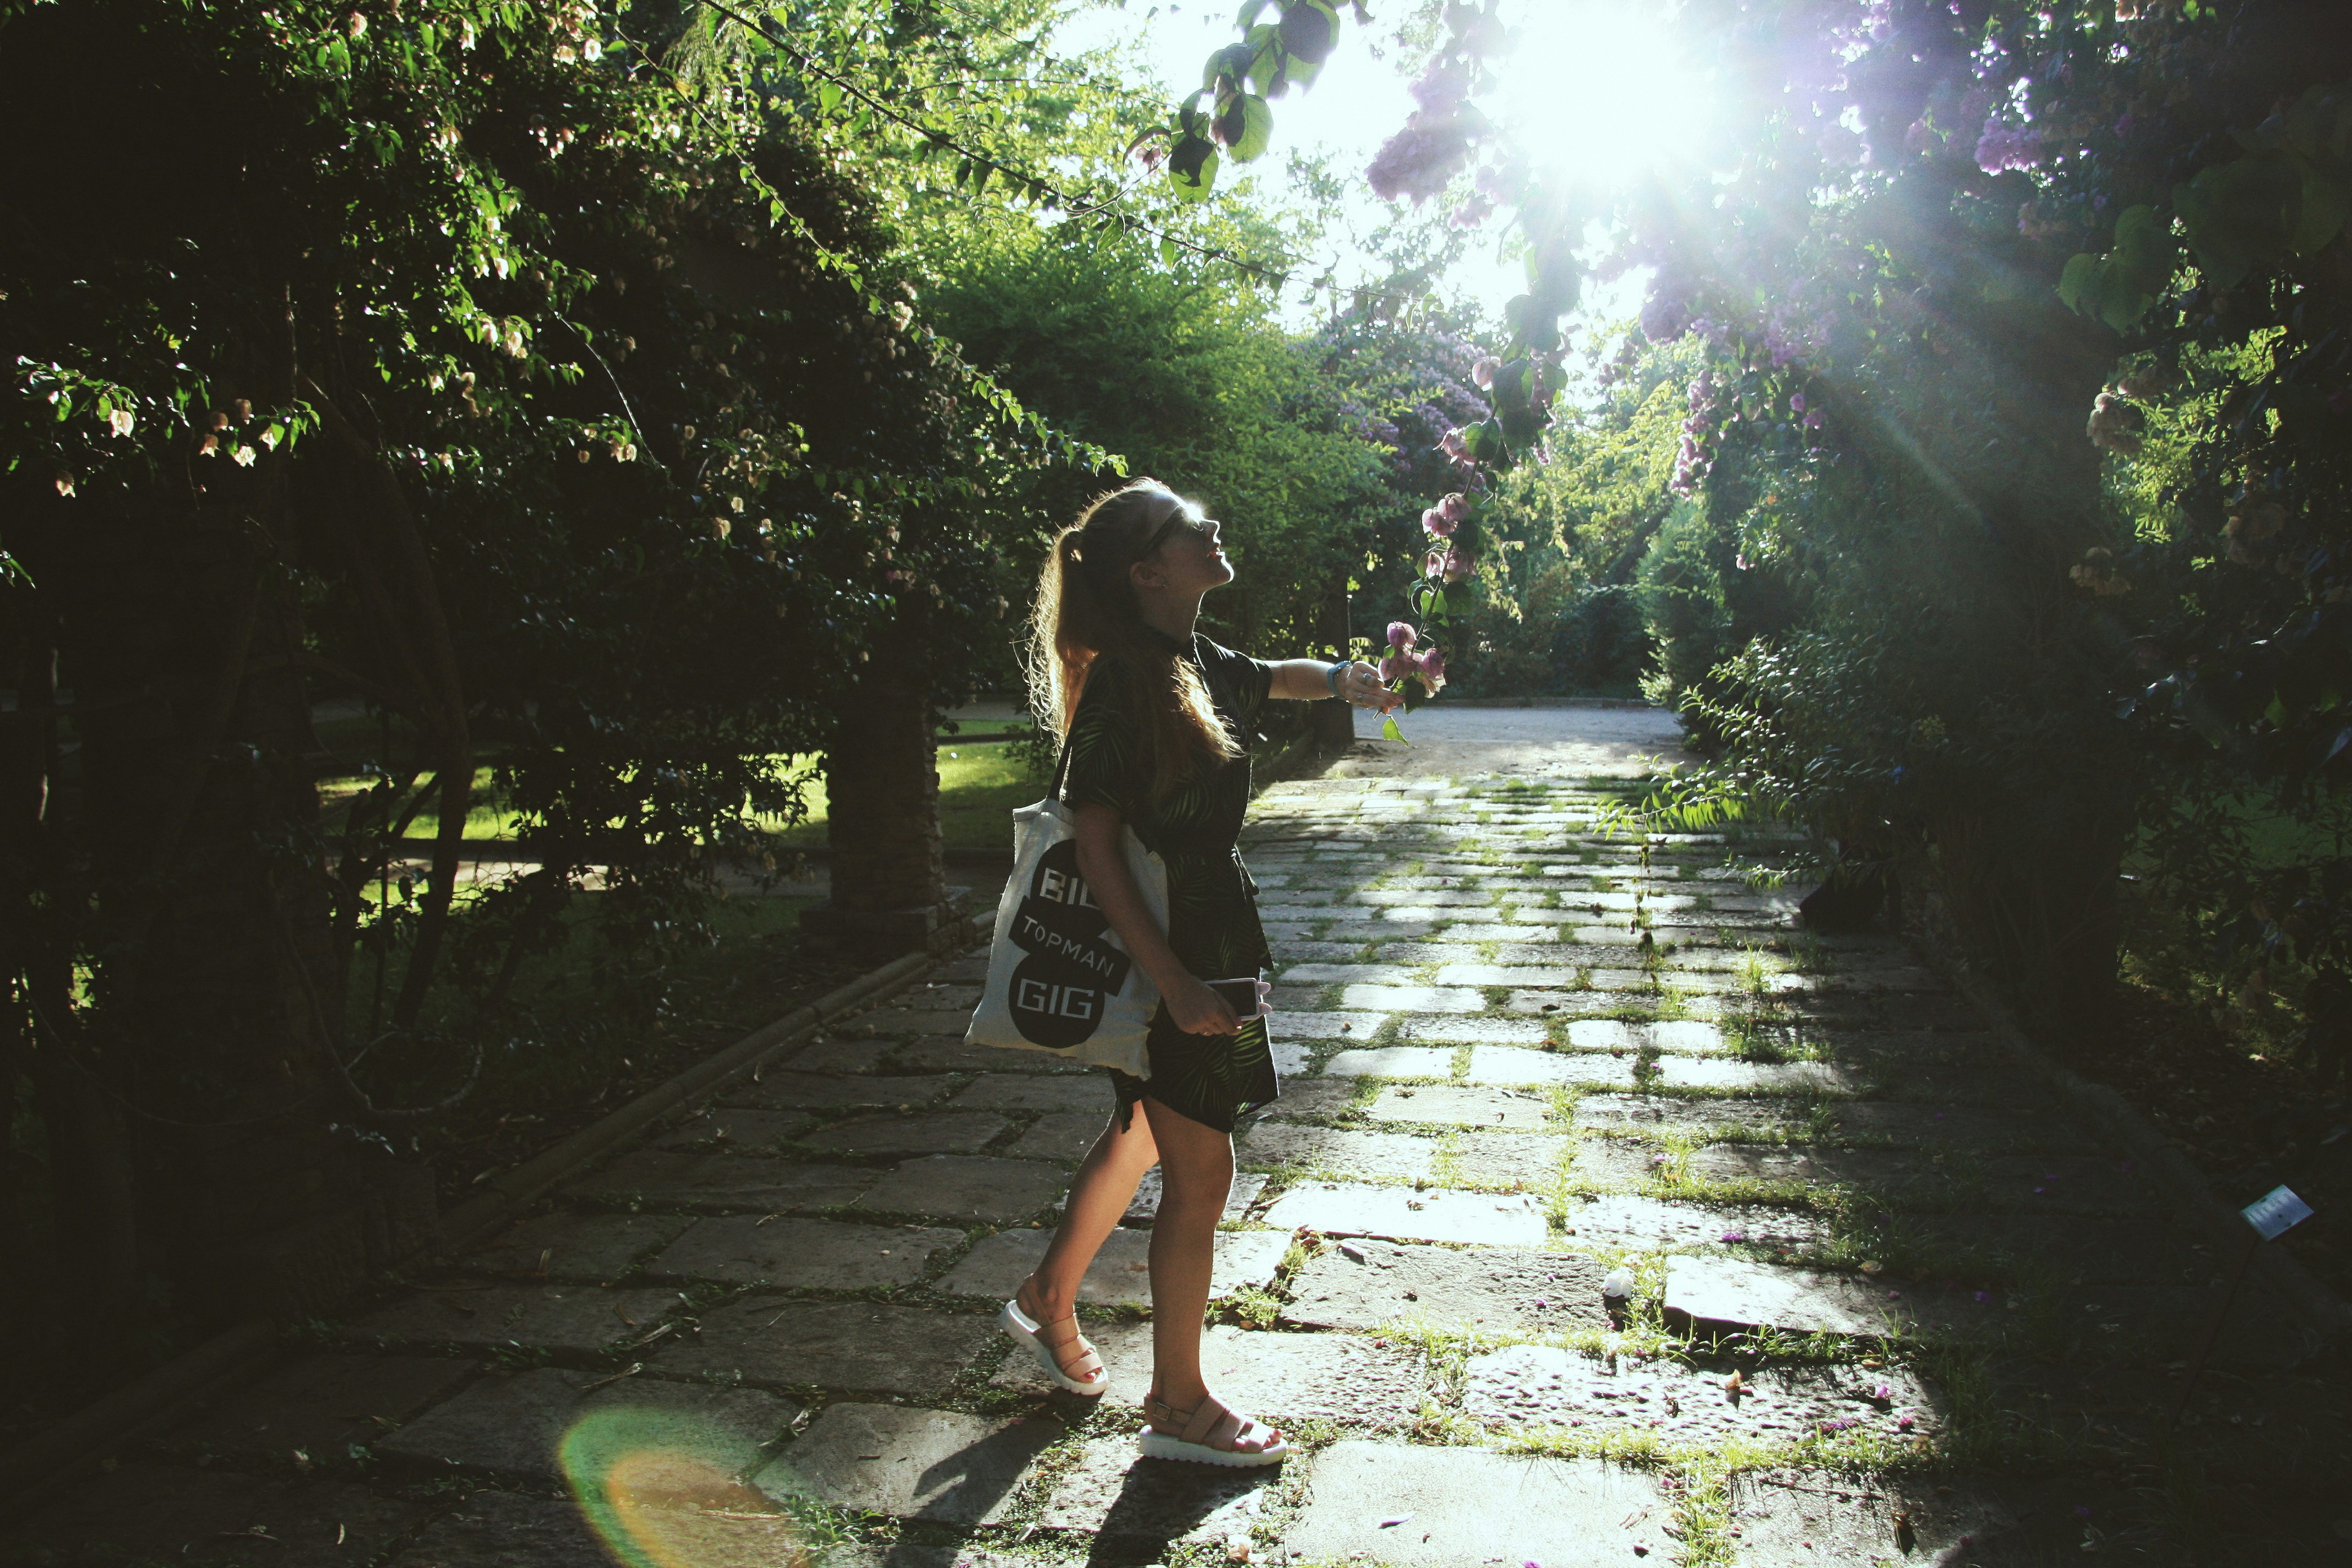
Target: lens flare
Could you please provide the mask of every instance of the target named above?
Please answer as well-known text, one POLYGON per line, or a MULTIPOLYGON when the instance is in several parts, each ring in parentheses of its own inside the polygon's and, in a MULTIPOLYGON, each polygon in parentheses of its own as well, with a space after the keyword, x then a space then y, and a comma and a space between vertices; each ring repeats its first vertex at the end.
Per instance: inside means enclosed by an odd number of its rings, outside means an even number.
POLYGON ((631 1568, 800 1568, 814 1562, 805 1531, 778 1502, 738 1479, 760 1460, 756 1447, 679 1410, 614 1405, 587 1414, 568 1431, 558 1447, 563 1473, 583 1515, 618 1561, 631 1568))

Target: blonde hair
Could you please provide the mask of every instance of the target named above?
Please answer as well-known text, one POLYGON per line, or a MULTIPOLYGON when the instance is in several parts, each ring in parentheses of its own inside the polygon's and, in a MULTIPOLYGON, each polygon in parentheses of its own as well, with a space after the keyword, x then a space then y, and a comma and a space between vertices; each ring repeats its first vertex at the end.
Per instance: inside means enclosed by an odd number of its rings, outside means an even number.
POLYGON ((1197 763, 1237 758, 1243 750, 1218 715, 1199 670, 1145 624, 1129 572, 1154 534, 1178 512, 1197 518, 1200 510, 1155 479, 1141 479, 1097 498, 1077 520, 1056 534, 1041 572, 1026 662, 1032 710, 1037 723, 1066 742, 1087 681, 1097 670, 1123 679, 1142 728, 1155 800, 1164 798, 1197 763))

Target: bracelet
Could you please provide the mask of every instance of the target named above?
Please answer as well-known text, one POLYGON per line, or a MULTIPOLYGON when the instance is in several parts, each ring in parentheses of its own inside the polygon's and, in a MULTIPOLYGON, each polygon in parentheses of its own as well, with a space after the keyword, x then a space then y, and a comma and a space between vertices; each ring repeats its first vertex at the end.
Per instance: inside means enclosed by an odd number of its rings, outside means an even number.
POLYGON ((1344 667, 1337 662, 1328 666, 1326 674, 1327 685, 1334 698, 1339 696, 1337 682, 1339 675, 1344 667))

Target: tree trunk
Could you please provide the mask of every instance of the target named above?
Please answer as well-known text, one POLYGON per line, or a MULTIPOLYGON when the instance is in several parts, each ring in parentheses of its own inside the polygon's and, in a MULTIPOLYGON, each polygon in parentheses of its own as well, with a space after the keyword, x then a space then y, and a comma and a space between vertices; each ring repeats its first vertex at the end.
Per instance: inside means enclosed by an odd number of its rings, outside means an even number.
POLYGON ((962 895, 946 886, 940 820, 935 734, 937 720, 920 668, 896 649, 878 649, 849 686, 825 763, 832 895, 821 922, 825 934, 847 950, 871 954, 949 950, 964 941, 962 895))

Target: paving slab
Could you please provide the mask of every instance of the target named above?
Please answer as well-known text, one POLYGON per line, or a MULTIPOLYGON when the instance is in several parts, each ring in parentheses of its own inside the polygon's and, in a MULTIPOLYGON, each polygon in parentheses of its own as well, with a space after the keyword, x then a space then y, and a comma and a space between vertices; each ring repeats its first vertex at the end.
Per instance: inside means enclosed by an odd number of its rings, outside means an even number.
POLYGON ((1428 1191, 1308 1181, 1291 1187, 1267 1209, 1263 1223, 1280 1232, 1307 1227, 1327 1234, 1527 1247, 1544 1246, 1549 1228, 1540 1206, 1529 1197, 1432 1189, 1428 1191))
POLYGON ((651 1142, 660 1148, 722 1147, 756 1154, 772 1154, 815 1123, 815 1118, 798 1110, 714 1105, 672 1127, 655 1133, 651 1142))
POLYGON ((1413 985, 1419 979, 1412 967, 1392 963, 1299 963, 1278 969, 1278 977, 1283 985, 1291 986, 1349 984, 1392 985, 1413 985))
POLYGON ((1638 1058, 1630 1055, 1621 1057, 1605 1052, 1549 1051, 1501 1046, 1474 1047, 1466 1080, 1475 1084, 1507 1087, 1580 1085, 1611 1088, 1631 1088, 1634 1082, 1638 1058))
POLYGON ((1633 1138, 1588 1133, 1578 1140, 1567 1173, 1571 1185, 1580 1188, 1621 1189, 1659 1179, 1671 1169, 1673 1155, 1633 1138))
POLYGON ((624 1277, 639 1260, 667 1245, 692 1223, 688 1216, 667 1215, 579 1215, 559 1212, 522 1220, 462 1256, 462 1267, 474 1272, 607 1283, 624 1277))
POLYGON ((1414 1044, 1543 1046, 1549 1034, 1545 1022, 1531 1019, 1438 1015, 1409 1016, 1401 1022, 1396 1038, 1414 1044))
POLYGON ((897 1042, 887 1040, 835 1038, 828 1036, 814 1038, 811 1043, 787 1058, 791 1070, 818 1074, 870 1074, 879 1072, 885 1058, 897 1042))
POLYGON ((965 1155, 930 1155, 900 1163, 861 1198, 856 1208, 915 1214, 968 1224, 981 1223, 1001 1225, 1025 1219, 1059 1202, 1068 1185, 1067 1173, 1035 1160, 965 1155))
POLYGON ((819 1110, 927 1104, 953 1086, 955 1078, 942 1074, 894 1077, 849 1075, 793 1070, 766 1072, 759 1081, 738 1079, 722 1091, 722 1102, 730 1105, 819 1110))
POLYGON ((587 1352, 640 1335, 677 1304, 676 1293, 666 1289, 551 1285, 540 1287, 490 1287, 477 1290, 454 1288, 414 1290, 346 1324, 348 1333, 395 1343, 481 1347, 511 1345, 587 1352))
POLYGON ((725 1152, 703 1153, 647 1149, 630 1152, 563 1189, 571 1195, 609 1205, 640 1205, 782 1213, 831 1207, 852 1202, 880 1176, 877 1170, 814 1163, 758 1158, 725 1152))
POLYGON ((884 1006, 840 1026, 844 1032, 855 1035, 867 1029, 877 1036, 910 1036, 950 1037, 961 1042, 971 1022, 971 1008, 895 1008, 884 1006))
POLYGON ((1286 1078, 1282 1083, 1278 1098, 1256 1115, 1268 1120, 1294 1120, 1310 1118, 1336 1118, 1348 1116, 1360 1088, 1359 1080, 1353 1077, 1329 1078, 1286 1078))
POLYGON ((1702 1141, 1727 1134, 1801 1139, 1808 1136, 1811 1124, 1810 1107, 1792 1101, 1699 1098, 1630 1093, 1587 1093, 1576 1101, 1571 1118, 1576 1125, 1650 1137, 1671 1136, 1702 1141))
POLYGON ((609 1561, 603 1545, 575 1504, 500 1491, 484 1491, 472 1495, 434 1520, 408 1547, 393 1559, 387 1568, 572 1568, 609 1561))
POLYGON ((1310 1124, 1266 1121, 1246 1128, 1235 1141, 1236 1162, 1254 1170, 1292 1169, 1299 1172, 1356 1178, 1386 1177, 1409 1181, 1429 1179, 1439 1142, 1433 1139, 1402 1133, 1332 1129, 1310 1124))
POLYGON ((1124 1436, 1087 1441, 1075 1463, 1060 1476, 1036 1522, 1044 1529, 1088 1532, 1109 1540, 1157 1544, 1177 1541, 1216 1542, 1250 1531, 1282 1481, 1284 1467, 1244 1468, 1139 1458, 1135 1439, 1124 1436))
MULTIPOLYGON (((1140 1178, 1135 1196, 1122 1216, 1122 1225, 1147 1226, 1155 1220, 1162 1194, 1163 1179, 1161 1168, 1155 1165, 1140 1178)), ((1266 1187, 1268 1177, 1258 1173, 1237 1172, 1231 1184, 1223 1219, 1234 1222, 1244 1217, 1266 1187)))
POLYGON ((756 1476, 753 1484, 777 1500, 808 1497, 839 1508, 967 1527, 992 1522, 1003 1512, 1039 1453, 1066 1435, 1062 1424, 1043 1418, 995 1419, 953 1412, 869 1404, 838 1404, 829 1406, 795 1441, 756 1476))
POLYGON ((1454 1049, 1393 1046, 1370 1048, 1352 1048, 1340 1051, 1324 1064, 1321 1074, 1326 1077, 1426 1078, 1442 1079, 1451 1078, 1454 1049))
POLYGON ((1771 1327, 1788 1332, 1904 1338, 1927 1328, 1985 1329, 1998 1322, 1998 1308, 1959 1292, 1936 1293, 1899 1285, 1717 1256, 1670 1258, 1664 1306, 1670 1322, 1697 1331, 1771 1327))
POLYGON ((974 1152, 1011 1126, 1003 1117, 982 1111, 940 1111, 904 1115, 889 1114, 860 1117, 822 1127, 802 1140, 804 1145, 822 1152, 874 1155, 898 1155, 940 1152, 974 1152))
POLYGON ((1806 1060, 1781 1063, 1664 1056, 1655 1062, 1656 1081, 1661 1087, 1723 1090, 1751 1094, 1858 1093, 1871 1086, 1868 1076, 1857 1069, 1837 1064, 1806 1060))
POLYGON ((1829 1238, 1828 1226, 1806 1211, 1769 1205, 1684 1202, 1636 1194, 1603 1194, 1574 1203, 1566 1215, 1566 1230, 1583 1243, 1643 1250, 1683 1250, 1712 1245, 1743 1244, 1795 1251, 1818 1245, 1829 1238))
POLYGON ((1365 1114, 1374 1122, 1437 1124, 1486 1130, 1534 1131, 1549 1125, 1549 1100, 1526 1092, 1479 1086, 1426 1085, 1382 1089, 1365 1114))
POLYGON ((743 1475, 762 1461, 762 1447, 781 1438, 802 1413, 802 1405, 777 1394, 752 1388, 721 1388, 636 1376, 614 1383, 605 1374, 562 1368, 539 1368, 509 1375, 492 1375, 375 1444, 378 1454, 440 1468, 451 1467, 556 1484, 564 1479, 557 1447, 583 1416, 598 1412, 624 1424, 635 1446, 702 1457, 730 1475, 743 1475))
POLYGON ((1727 1370, 1700 1370, 1669 1358, 1598 1355, 1528 1343, 1470 1356, 1465 1363, 1462 1405, 1467 1415, 1505 1425, 1650 1428, 1674 1443, 1717 1445, 1738 1438, 1787 1441, 1851 1433, 1898 1446, 1916 1436, 1938 1437, 1949 1418, 1945 1403, 1904 1369, 1807 1366, 1742 1369, 1739 1391, 1727 1389, 1727 1370))
POLYGON ((1864 1185, 1877 1191, 1912 1188, 1921 1184, 1948 1180, 1932 1156, 1907 1150, 1751 1143, 1712 1144, 1691 1152, 1685 1170, 1690 1182, 1750 1182, 1816 1185, 1834 1183, 1864 1185))
MULTIPOLYGON (((1008 1230, 982 1240, 935 1288, 945 1294, 1007 1300, 1044 1256, 1051 1233, 1040 1227, 1008 1230)), ((1080 1282, 1078 1301, 1093 1307, 1149 1307, 1149 1231, 1123 1226, 1113 1229, 1080 1282)), ((1217 1234, 1211 1283, 1212 1299, 1224 1297, 1246 1286, 1263 1287, 1271 1281, 1290 1243, 1287 1232, 1238 1231, 1217 1234)))
POLYGON ((1481 1013, 1485 1005, 1483 994, 1475 988, 1415 985, 1349 984, 1342 989, 1340 1001, 1343 1008, 1392 1012, 1467 1014, 1481 1013))
POLYGON ((982 1075, 951 1101, 955 1110, 1029 1110, 1060 1112, 1094 1111, 1098 1121, 1113 1108, 1116 1097, 1101 1077, 1056 1076, 997 1072, 982 1075))
POLYGON ((1358 1010, 1321 1012, 1276 1010, 1268 1020, 1269 1036, 1276 1040, 1362 1040, 1370 1037, 1388 1021, 1388 1013, 1358 1010))
POLYGON ((1454 1141, 1457 1146, 1450 1158, 1450 1169, 1441 1166, 1444 1184, 1511 1191, 1549 1191, 1557 1181, 1572 1140, 1563 1136, 1496 1132, 1487 1136, 1465 1135, 1454 1141))
POLYGON ((915 1395, 937 1394, 999 1333, 991 1315, 960 1314, 865 1301, 829 1302, 760 1297, 737 1300, 702 1314, 699 1338, 656 1352, 653 1363, 662 1373, 769 1385, 813 1384, 835 1390, 915 1395))
POLYGON ((33 1564, 131 1563, 285 1564, 291 1568, 343 1568, 379 1558, 427 1515, 432 1506, 327 1478, 291 1481, 242 1476, 223 1469, 128 1463, 69 1483, 36 1510, 9 1520, 5 1560, 33 1564))
POLYGON ((286 1461, 298 1451, 319 1459, 343 1457, 352 1446, 371 1444, 422 1407, 455 1391, 477 1373, 473 1363, 436 1357, 308 1355, 232 1396, 162 1439, 166 1447, 191 1453, 286 1461))
POLYGON ((1475 1449, 1345 1440, 1318 1454, 1308 1472, 1307 1502, 1283 1541, 1292 1556, 1333 1563, 1356 1556, 1402 1568, 1457 1568, 1463 1564, 1538 1563, 1548 1568, 1616 1568, 1636 1561, 1635 1546, 1662 1564, 1674 1543, 1665 1533, 1672 1510, 1646 1474, 1601 1462, 1502 1455, 1475 1449))
POLYGON ((1009 1154, 1029 1162, 1049 1161, 1069 1165, 1081 1162, 1103 1133, 1109 1119, 1108 1108, 1100 1107, 1087 1110, 1055 1112, 1039 1117, 1005 1152, 1009 1154))
MULTIPOLYGON (((2033 1543, 2021 1540, 2020 1521, 2009 1509, 1974 1488, 1958 1488, 1896 1476, 1874 1478, 1867 1486, 1837 1472, 1790 1470, 1734 1478, 1729 1528, 1737 1532, 1741 1568, 1793 1568, 1799 1564, 1906 1563, 1965 1563, 2000 1568, 2082 1556, 2080 1520, 2066 1509, 2067 1526, 2033 1543)), ((2172 1554, 2159 1547, 2160 1557, 2132 1552, 2133 1561, 2171 1562, 2172 1554)))
POLYGON ((703 1280, 736 1284, 766 1284, 780 1288, 853 1290, 912 1283, 928 1273, 935 1258, 963 1245, 964 1233, 953 1229, 867 1225, 824 1219, 726 1216, 701 1219, 646 1266, 649 1276, 678 1281, 703 1280))
POLYGON ((1433 1391, 1427 1368, 1417 1352, 1356 1335, 1262 1331, 1224 1324, 1203 1332, 1201 1364, 1209 1384, 1230 1407, 1276 1424, 1315 1418, 1359 1427, 1394 1428, 1410 1426, 1433 1391))
POLYGON ((965 1045, 961 1024, 953 1036, 932 1036, 896 1041, 888 1054, 888 1064, 892 1071, 907 1073, 949 1072, 953 1073, 1010 1072, 1034 1074, 1095 1075, 1098 1069, 1050 1050, 965 1045))

